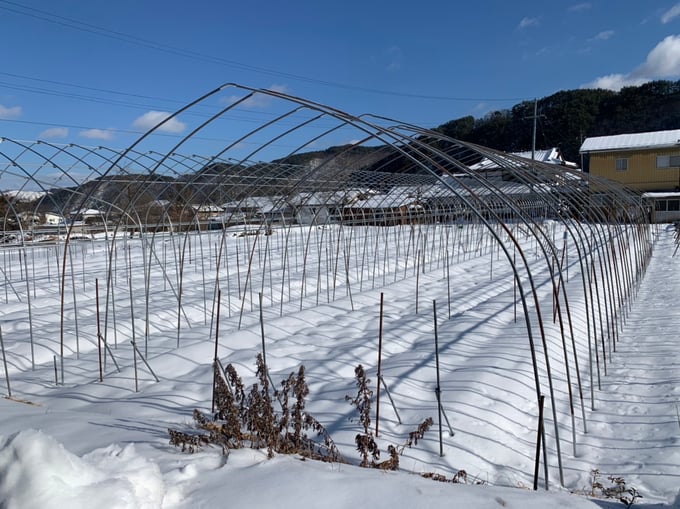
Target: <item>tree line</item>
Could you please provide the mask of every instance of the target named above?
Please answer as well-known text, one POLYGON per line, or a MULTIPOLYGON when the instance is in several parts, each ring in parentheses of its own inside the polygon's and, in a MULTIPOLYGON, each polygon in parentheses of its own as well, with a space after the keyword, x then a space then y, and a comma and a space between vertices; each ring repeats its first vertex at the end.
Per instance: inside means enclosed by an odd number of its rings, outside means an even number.
POLYGON ((652 81, 639 86, 624 87, 618 92, 601 89, 582 89, 562 91, 534 101, 524 101, 508 109, 493 111, 478 119, 468 115, 437 126, 436 130, 450 137, 508 152, 528 151, 532 146, 534 106, 537 112, 536 148, 559 147, 566 160, 579 162, 579 148, 586 137, 675 129, 680 128, 680 80, 674 81, 652 81))

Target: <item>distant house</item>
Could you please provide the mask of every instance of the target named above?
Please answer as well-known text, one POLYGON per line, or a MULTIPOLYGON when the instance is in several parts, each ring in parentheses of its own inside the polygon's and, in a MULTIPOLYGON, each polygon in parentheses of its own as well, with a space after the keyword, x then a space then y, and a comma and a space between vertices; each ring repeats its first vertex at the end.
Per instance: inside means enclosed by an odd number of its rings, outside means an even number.
MULTIPOLYGON (((579 166, 575 163, 566 161, 557 147, 546 149, 533 151, 526 151, 509 153, 509 155, 548 164, 558 165, 574 169, 579 166)), ((492 160, 488 158, 484 158, 479 162, 469 166, 470 170, 481 173, 487 178, 501 178, 506 177, 507 170, 502 168, 502 165, 496 160, 492 160)), ((502 160, 502 154, 497 157, 502 160)))
POLYGON ((395 186, 386 193, 380 193, 369 191, 361 192, 350 198, 342 208, 341 213, 342 220, 347 224, 390 226, 402 224, 413 224, 427 220, 423 203, 424 192, 422 186, 395 186))
POLYGON ((264 221, 277 223, 282 222, 291 223, 293 214, 291 208, 285 201, 284 196, 250 196, 238 201, 224 203, 221 207, 224 212, 211 220, 225 225, 236 224, 260 223, 264 221))
POLYGON ((55 226, 66 223, 62 214, 57 212, 44 212, 44 222, 46 225, 55 226))
POLYGON ((26 226, 32 225, 36 225, 40 223, 40 216, 32 212, 19 212, 16 216, 20 223, 26 226))
POLYGON ((78 209, 72 210, 69 214, 69 218, 66 223, 72 224, 78 226, 85 224, 91 224, 99 222, 104 222, 104 213, 96 209, 78 209))
POLYGON ((668 223, 680 220, 680 193, 676 192, 646 192, 642 194, 643 201, 648 205, 650 213, 650 221, 656 223, 668 223))
POLYGON ((194 205, 190 205, 198 221, 204 221, 209 220, 213 218, 219 217, 224 211, 223 207, 217 205, 209 204, 198 204, 194 205))
POLYGON ((680 190, 680 129, 672 130, 587 138, 579 149, 583 162, 583 170, 593 175, 617 181, 633 189, 641 191, 665 191, 680 190))
POLYGON ((297 224, 311 225, 323 225, 327 223, 338 219, 344 206, 357 200, 361 193, 359 189, 349 189, 346 191, 322 191, 314 193, 303 192, 290 197, 288 201, 289 205, 293 208, 297 224))

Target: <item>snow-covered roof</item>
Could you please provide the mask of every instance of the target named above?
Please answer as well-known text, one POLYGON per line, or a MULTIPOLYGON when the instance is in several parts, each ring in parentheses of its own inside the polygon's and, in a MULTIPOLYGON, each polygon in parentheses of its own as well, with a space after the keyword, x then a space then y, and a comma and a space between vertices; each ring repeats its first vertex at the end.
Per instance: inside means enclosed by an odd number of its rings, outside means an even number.
MULTIPOLYGON (((555 164, 562 165, 567 164, 571 165, 573 163, 567 163, 562 156, 558 148, 554 147, 549 149, 534 151, 533 160, 549 164, 555 164)), ((478 163, 472 165, 468 168, 475 171, 494 169, 498 169, 499 167, 498 163, 487 158, 484 158, 478 163)), ((532 151, 522 151, 510 153, 511 156, 520 157, 527 159, 532 160, 532 151)), ((501 154, 499 157, 503 157, 501 154)))
POLYGON ((196 211, 203 213, 213 213, 222 212, 223 208, 217 205, 205 204, 195 204, 190 206, 196 211))
POLYGON ((357 190, 352 191, 332 191, 311 193, 307 192, 299 193, 293 196, 288 199, 289 203, 296 206, 309 206, 307 207, 330 205, 340 205, 353 200, 361 192, 357 190))
POLYGON ((80 215, 84 217, 93 216, 97 216, 104 215, 104 213, 96 209, 85 209, 81 210, 77 209, 76 210, 72 210, 69 214, 72 216, 80 215))
POLYGON ((241 211, 251 209, 256 209, 263 213, 278 212, 284 205, 282 196, 250 196, 238 201, 227 202, 221 205, 221 208, 226 211, 241 211))
POLYGON ((642 198, 647 199, 654 199, 675 198, 680 198, 680 193, 676 192, 646 192, 642 194, 642 198))
MULTIPOLYGON (((561 155, 557 148, 551 148, 544 150, 538 150, 534 151, 534 155, 533 160, 534 160, 551 164, 561 164, 564 160, 561 155)), ((532 151, 523 151, 521 152, 515 152, 510 154, 532 160, 532 151)))
POLYGON ((580 149, 580 153, 612 150, 622 150, 665 147, 671 147, 675 146, 680 148, 680 129, 672 130, 605 136, 587 138, 583 143, 580 149))

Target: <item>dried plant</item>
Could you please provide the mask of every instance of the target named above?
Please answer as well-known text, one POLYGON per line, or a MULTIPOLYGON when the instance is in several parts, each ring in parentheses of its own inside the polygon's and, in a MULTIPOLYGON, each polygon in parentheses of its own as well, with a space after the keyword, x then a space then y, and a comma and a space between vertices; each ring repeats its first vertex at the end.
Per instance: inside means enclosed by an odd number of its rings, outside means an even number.
POLYGON ((305 399, 309 393, 309 390, 305 378, 305 369, 302 365, 298 371, 297 375, 291 373, 288 378, 281 383, 282 387, 280 391, 276 391, 275 394, 281 405, 281 411, 278 423, 278 431, 284 439, 283 447, 297 450, 307 445, 307 438, 304 432, 309 429, 322 428, 315 420, 306 414, 305 409, 305 399), (296 399, 291 410, 290 406, 290 401, 291 397, 296 399))
POLYGON ((245 426, 250 435, 253 443, 252 448, 267 448, 269 457, 273 457, 274 452, 278 450, 279 435, 277 431, 276 419, 269 388, 269 383, 265 365, 262 355, 258 354, 256 361, 257 370, 256 375, 260 384, 254 383, 247 398, 245 417, 245 426))
POLYGON ((379 463, 380 451, 371 428, 371 409, 373 392, 369 389, 370 382, 362 365, 358 365, 355 369, 355 375, 357 392, 355 397, 348 396, 344 398, 355 406, 359 414, 359 421, 363 428, 363 433, 356 434, 355 441, 356 447, 361 457, 360 466, 378 468, 384 470, 397 470, 399 466, 399 455, 403 453, 404 449, 418 443, 418 440, 422 439, 425 433, 433 425, 433 418, 426 418, 415 431, 411 432, 405 444, 398 449, 390 444, 387 449, 389 459, 379 463))
POLYGON ((235 389, 233 393, 219 372, 216 365, 215 380, 215 400, 217 411, 212 420, 219 421, 223 422, 224 433, 232 439, 232 448, 241 448, 243 438, 239 416, 245 403, 245 397, 242 387, 242 383, 231 365, 232 373, 232 385, 235 389))
MULTIPOLYGON (((281 382, 281 388, 272 393, 265 363, 262 356, 258 355, 256 361, 256 374, 257 380, 246 394, 245 386, 233 366, 229 363, 223 374, 215 364, 214 399, 216 410, 211 417, 198 410, 193 411, 194 427, 189 431, 168 430, 171 444, 180 448, 184 452, 195 452, 209 445, 218 445, 226 455, 232 449, 246 447, 266 449, 270 458, 276 453, 287 454, 298 454, 304 457, 325 461, 344 462, 334 442, 323 425, 306 411, 306 398, 309 394, 304 365, 281 382), (275 399, 281 405, 280 413, 274 410, 275 399), (315 437, 308 436, 308 432, 314 432, 315 437)), ((355 442, 361 457, 360 466, 391 470, 399 469, 399 456, 405 448, 417 444, 433 424, 432 417, 423 421, 416 430, 410 433, 405 444, 399 448, 389 444, 387 451, 389 458, 379 463, 380 451, 371 429, 371 408, 373 392, 369 388, 370 382, 361 364, 355 370, 357 393, 354 397, 346 396, 346 400, 357 408, 363 432, 356 435, 355 442)))
POLYGON ((305 410, 305 399, 309 392, 302 367, 282 382, 282 389, 274 393, 282 408, 279 415, 275 410, 266 368, 262 356, 258 355, 256 362, 258 383, 254 383, 247 395, 244 385, 233 366, 229 364, 225 370, 226 379, 215 366, 215 399, 216 411, 211 418, 198 410, 193 411, 194 429, 188 432, 169 429, 170 443, 185 452, 195 452, 208 445, 219 445, 225 454, 231 449, 249 446, 253 448, 266 448, 270 457, 276 453, 299 454, 305 457, 327 461, 344 462, 335 444, 323 426, 305 410), (307 436, 306 431, 311 431, 322 439, 318 442, 307 436), (295 399, 291 409, 290 400, 295 399))
POLYGON ((363 366, 360 364, 355 369, 355 375, 357 390, 357 395, 353 398, 347 395, 345 399, 355 406, 359 414, 359 421, 363 428, 366 435, 370 434, 371 422, 371 410, 373 391, 369 389, 370 380, 366 376, 363 366))
POLYGON ((599 497, 611 499, 617 499, 629 508, 640 498, 643 498, 636 488, 631 486, 627 486, 625 479, 623 477, 610 475, 606 478, 609 480, 610 485, 605 485, 600 481, 601 475, 599 469, 593 469, 591 472, 591 485, 590 496, 595 497, 599 497))
MULTIPOLYGON (((467 472, 464 470, 460 470, 449 480, 445 475, 431 472, 427 472, 420 475, 425 478, 430 479, 437 481, 458 484, 468 484, 469 480, 467 472)), ((486 484, 481 480, 477 479, 473 479, 473 484, 478 485, 486 484)))
POLYGON ((384 461, 377 464, 376 467, 383 470, 398 470, 399 466, 399 454, 396 447, 389 445, 387 449, 390 458, 384 461))
POLYGON ((468 476, 466 471, 464 470, 459 470, 453 477, 451 481, 453 483, 458 483, 467 484, 468 480, 468 476))
POLYGON ((170 444, 181 448, 181 452, 186 452, 193 453, 199 450, 203 447, 208 444, 208 437, 201 434, 192 434, 178 431, 172 429, 168 429, 170 440, 170 444))
POLYGON ((403 449, 407 447, 411 447, 418 444, 418 440, 424 439, 424 435, 430 428, 434 424, 433 418, 429 417, 420 424, 416 430, 409 433, 408 439, 401 449, 403 453, 403 449))
POLYGON ((355 438, 356 449, 361 454, 361 461, 359 466, 363 467, 376 466, 376 461, 379 459, 380 453, 379 449, 373 437, 372 433, 367 434, 357 434, 355 438))
POLYGON ((426 472, 420 475, 424 478, 429 479, 440 482, 450 482, 448 478, 445 475, 437 473, 431 472, 426 472))
POLYGON ((355 376, 357 389, 357 393, 355 397, 345 396, 346 401, 355 406, 359 414, 359 421, 363 428, 364 432, 356 435, 355 440, 356 447, 361 456, 360 466, 365 467, 376 466, 376 462, 379 458, 380 452, 374 438, 371 428, 371 409, 373 392, 369 387, 370 381, 366 376, 363 366, 360 364, 355 369, 355 376))

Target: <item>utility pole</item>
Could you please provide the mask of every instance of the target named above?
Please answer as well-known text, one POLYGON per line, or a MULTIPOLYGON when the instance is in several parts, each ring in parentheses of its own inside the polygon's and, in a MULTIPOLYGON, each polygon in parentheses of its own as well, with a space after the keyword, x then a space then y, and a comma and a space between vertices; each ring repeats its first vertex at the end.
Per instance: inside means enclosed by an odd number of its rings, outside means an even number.
POLYGON ((532 160, 535 160, 536 139, 537 121, 537 100, 535 97, 534 104, 533 121, 532 144, 532 160))
POLYGON ((544 117, 544 115, 537 115, 537 99, 534 99, 534 106, 533 115, 524 118, 533 120, 532 143, 531 159, 535 161, 536 143, 537 121, 539 117, 544 117))

